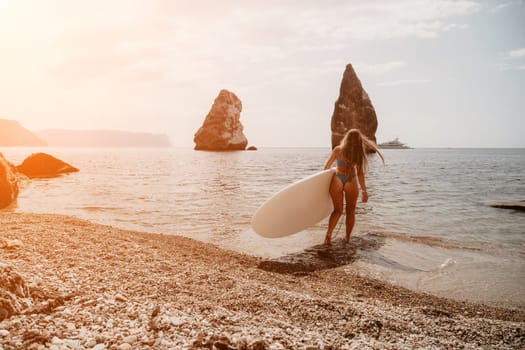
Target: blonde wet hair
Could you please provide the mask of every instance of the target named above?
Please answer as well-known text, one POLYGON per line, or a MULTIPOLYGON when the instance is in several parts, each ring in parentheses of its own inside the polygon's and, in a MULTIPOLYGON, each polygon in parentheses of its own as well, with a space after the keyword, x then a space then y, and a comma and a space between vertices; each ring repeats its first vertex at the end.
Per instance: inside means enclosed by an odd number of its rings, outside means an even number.
POLYGON ((350 174, 345 174, 349 176, 354 167, 361 169, 366 172, 368 165, 367 153, 374 152, 378 154, 384 163, 384 158, 382 154, 375 143, 362 134, 359 129, 350 129, 343 138, 340 144, 340 157, 346 164, 346 171, 350 174))

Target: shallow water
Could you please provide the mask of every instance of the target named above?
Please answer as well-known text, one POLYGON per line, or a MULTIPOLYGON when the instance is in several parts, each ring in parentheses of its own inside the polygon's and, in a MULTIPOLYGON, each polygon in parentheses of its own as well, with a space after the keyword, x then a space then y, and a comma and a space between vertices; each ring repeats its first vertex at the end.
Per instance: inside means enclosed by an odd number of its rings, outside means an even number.
MULTIPOLYGON (((369 237, 378 242, 373 250, 369 246, 357 247, 357 261, 349 265, 349 269, 358 269, 395 283, 441 295, 525 308, 525 220, 525 213, 488 207, 484 203, 499 200, 525 200, 525 149, 414 149, 410 150, 385 150, 386 166, 375 156, 371 157, 367 180, 370 203, 358 205, 355 237, 369 237)), ((5 148, 0 150, 11 161, 18 164, 32 152, 41 151, 52 154, 80 168, 80 172, 59 178, 32 180, 21 193, 15 210, 19 212, 61 213, 123 228, 159 233, 183 235, 249 254, 270 258, 294 253, 323 242, 326 226, 326 221, 296 235, 279 239, 265 239, 254 234, 249 225, 252 214, 270 196, 288 184, 321 170, 329 154, 330 149, 261 149, 256 152, 198 152, 188 149, 117 149, 5 148)), ((342 226, 337 238, 344 235, 342 226)))

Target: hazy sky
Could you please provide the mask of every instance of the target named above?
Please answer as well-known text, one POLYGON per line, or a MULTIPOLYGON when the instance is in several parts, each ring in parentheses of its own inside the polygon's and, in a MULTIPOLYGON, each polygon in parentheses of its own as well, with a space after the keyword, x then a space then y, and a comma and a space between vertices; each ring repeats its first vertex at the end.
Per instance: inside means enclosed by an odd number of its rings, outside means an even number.
POLYGON ((326 0, 261 1, 79 0, 0 0, 0 118, 16 119, 32 131, 49 128, 90 129, 112 129, 167 133, 175 146, 193 147, 193 136, 202 123, 220 89, 227 89, 235 93, 243 103, 241 118, 250 146, 330 147, 330 121, 345 65, 352 62, 376 109, 379 125, 377 136, 379 142, 397 137, 414 147, 525 147, 525 1, 445 0, 326 0))

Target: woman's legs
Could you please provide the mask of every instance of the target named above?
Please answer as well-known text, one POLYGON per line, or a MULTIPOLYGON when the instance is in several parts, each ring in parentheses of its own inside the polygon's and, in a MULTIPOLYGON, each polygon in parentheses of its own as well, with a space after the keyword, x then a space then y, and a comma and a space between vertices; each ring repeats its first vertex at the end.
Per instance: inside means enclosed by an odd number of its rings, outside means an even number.
POLYGON ((345 198, 346 202, 346 242, 349 242, 350 238, 355 222, 355 210, 359 192, 356 179, 354 178, 353 180, 346 183, 344 187, 345 198))
POLYGON ((329 220, 328 227, 324 243, 328 245, 331 244, 331 239, 332 233, 336 226, 339 219, 343 212, 343 185, 341 181, 338 177, 334 175, 331 181, 329 191, 333 203, 334 209, 330 216, 329 220))

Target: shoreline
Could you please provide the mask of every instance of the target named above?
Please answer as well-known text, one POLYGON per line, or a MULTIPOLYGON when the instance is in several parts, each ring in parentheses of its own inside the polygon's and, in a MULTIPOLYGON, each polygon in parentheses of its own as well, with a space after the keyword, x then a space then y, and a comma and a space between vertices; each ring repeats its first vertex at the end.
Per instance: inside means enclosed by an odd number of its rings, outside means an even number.
POLYGON ((297 273, 264 268, 264 259, 222 249, 212 245, 180 236, 135 232, 102 225, 63 215, 0 212, 0 263, 10 265, 26 282, 32 297, 20 313, 0 322, 0 349, 64 347, 75 349, 153 349, 213 347, 219 349, 302 349, 452 347, 478 348, 483 346, 513 349, 525 346, 525 311, 452 300, 413 291, 336 267, 297 273))

